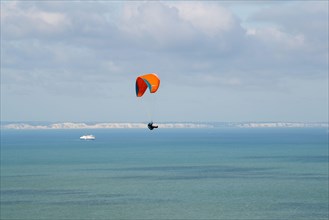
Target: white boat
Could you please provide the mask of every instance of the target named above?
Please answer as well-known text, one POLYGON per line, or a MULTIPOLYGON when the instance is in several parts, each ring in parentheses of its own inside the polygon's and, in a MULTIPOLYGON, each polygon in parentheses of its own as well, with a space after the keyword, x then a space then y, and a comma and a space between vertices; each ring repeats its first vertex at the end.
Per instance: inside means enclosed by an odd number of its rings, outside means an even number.
POLYGON ((91 135, 84 135, 79 138, 82 140, 95 140, 95 136, 91 135))

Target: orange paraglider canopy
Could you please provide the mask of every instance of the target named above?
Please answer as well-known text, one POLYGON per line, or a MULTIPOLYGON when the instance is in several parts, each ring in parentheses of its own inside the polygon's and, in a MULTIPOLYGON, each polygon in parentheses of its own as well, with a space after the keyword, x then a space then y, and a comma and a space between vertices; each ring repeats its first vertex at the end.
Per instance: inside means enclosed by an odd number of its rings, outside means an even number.
POLYGON ((150 92, 151 93, 155 93, 158 89, 160 85, 160 80, 158 76, 154 73, 149 73, 151 74, 148 74, 137 77, 136 82, 136 96, 139 97, 143 96, 143 95, 148 87, 150 92))

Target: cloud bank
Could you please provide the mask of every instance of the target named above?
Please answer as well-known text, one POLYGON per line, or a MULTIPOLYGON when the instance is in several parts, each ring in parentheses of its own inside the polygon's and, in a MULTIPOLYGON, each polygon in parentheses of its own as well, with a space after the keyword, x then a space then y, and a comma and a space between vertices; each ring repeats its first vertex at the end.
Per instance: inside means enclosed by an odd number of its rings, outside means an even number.
MULTIPOLYGON (((169 97, 175 97, 174 92, 182 91, 181 86, 185 86, 190 94, 196 87, 204 89, 207 94, 212 92, 234 94, 238 91, 244 93, 266 92, 272 100, 271 93, 279 91, 278 96, 286 93, 300 93, 296 85, 300 83, 304 86, 320 87, 320 93, 304 92, 302 96, 316 96, 321 100, 316 102, 319 108, 328 108, 324 101, 328 96, 324 94, 327 88, 322 82, 328 81, 328 1, 306 1, 270 4, 258 8, 244 20, 232 8, 236 5, 223 2, 97 2, 16 1, 18 2, 1 2, 1 76, 2 98, 8 108, 2 107, 6 117, 11 118, 15 116, 8 112, 19 105, 10 101, 20 102, 18 95, 27 94, 31 97, 44 92, 55 101, 61 96, 69 97, 94 96, 110 100, 118 105, 117 97, 128 98, 130 93, 124 91, 131 88, 137 75, 146 72, 158 72, 161 76, 164 88, 169 97)), ((67 100, 59 105, 66 105, 71 101, 67 100)), ((194 98, 201 101, 203 94, 194 98)), ((172 104, 177 104, 180 99, 175 99, 172 104)), ((322 119, 326 117, 321 111, 322 119)), ((238 94, 229 98, 235 99, 238 94)), ((172 105, 167 101, 165 106, 172 105)))

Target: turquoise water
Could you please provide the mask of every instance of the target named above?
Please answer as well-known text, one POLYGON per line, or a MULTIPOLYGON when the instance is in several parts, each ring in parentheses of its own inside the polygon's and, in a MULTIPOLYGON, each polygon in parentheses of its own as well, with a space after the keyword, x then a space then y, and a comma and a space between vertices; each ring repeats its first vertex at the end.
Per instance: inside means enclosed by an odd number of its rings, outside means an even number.
POLYGON ((264 219, 328 219, 328 131, 324 129, 159 129, 152 132, 146 129, 110 129, 106 130, 35 130, 31 131, 1 130, 1 219, 113 219, 264 219), (96 141, 80 141, 79 136, 90 133, 96 136, 96 141))

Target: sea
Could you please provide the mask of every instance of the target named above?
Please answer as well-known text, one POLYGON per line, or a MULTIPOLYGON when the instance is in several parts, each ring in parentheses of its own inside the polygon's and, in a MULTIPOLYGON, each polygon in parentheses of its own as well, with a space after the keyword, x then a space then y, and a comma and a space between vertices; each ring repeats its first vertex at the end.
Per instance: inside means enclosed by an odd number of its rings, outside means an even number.
POLYGON ((328 191, 328 128, 245 128, 157 129, 150 131, 146 129, 42 130, 1 130, 1 201, 0 220, 69 220, 142 219, 249 220, 327 220, 329 216, 328 191), (93 141, 80 140, 79 136, 92 133, 97 139, 93 141))

